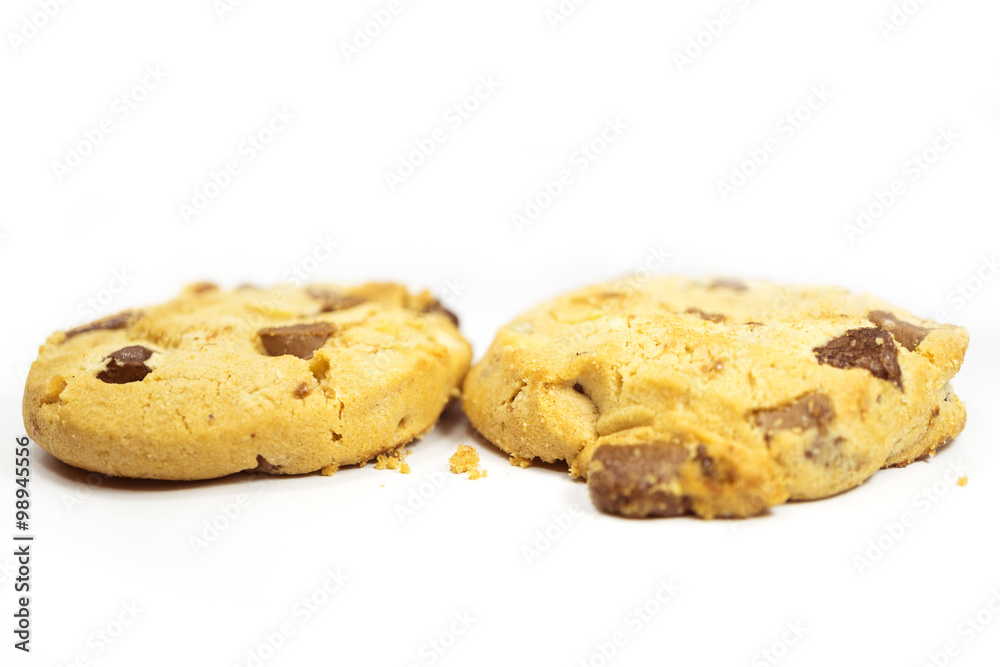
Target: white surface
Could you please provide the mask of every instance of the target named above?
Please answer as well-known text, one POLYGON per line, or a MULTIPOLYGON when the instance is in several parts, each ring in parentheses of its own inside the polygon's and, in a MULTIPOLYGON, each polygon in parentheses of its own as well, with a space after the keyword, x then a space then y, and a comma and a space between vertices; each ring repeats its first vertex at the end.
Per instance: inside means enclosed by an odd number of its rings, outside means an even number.
MULTIPOLYGON (((620 631, 626 642, 606 664, 769 664, 758 651, 795 638, 778 665, 920 665, 955 640, 954 665, 989 665, 1000 652, 1000 615, 971 635, 963 624, 1000 590, 996 508, 1000 499, 996 370, 998 279, 988 280, 960 307, 954 291, 1000 251, 996 189, 1000 148, 1000 5, 986 0, 926 3, 886 40, 877 25, 894 11, 892 2, 588 2, 552 31, 544 13, 559 3, 411 1, 352 63, 339 45, 387 3, 248 2, 220 20, 210 0, 158 4, 100 1, 67 4, 15 54, 8 35, 39 10, 34 1, 10 0, 1 14, 0 261, 4 298, 0 408, 8 447, 23 430, 20 413, 23 372, 50 331, 89 320, 87 299, 103 299, 98 315, 169 298, 188 280, 267 284, 305 265, 316 280, 395 279, 448 296, 479 356, 501 323, 550 294, 640 269, 661 249, 672 256, 660 272, 743 275, 786 281, 842 284, 971 328, 972 346, 955 386, 971 413, 966 433, 934 460, 878 474, 861 488, 829 500, 778 507, 766 517, 742 522, 628 521, 596 514, 580 485, 557 469, 513 469, 496 449, 478 446, 490 476, 475 483, 449 474, 415 515, 402 524, 393 508, 445 466, 456 444, 473 440, 457 409, 412 450, 410 476, 369 468, 320 477, 192 484, 86 483, 86 477, 33 447, 33 653, 12 649, 12 548, 2 548, 3 665, 248 665, 248 654, 287 621, 294 632, 264 664, 603 664, 591 654, 620 631), (850 244, 842 226, 898 177, 907 190, 864 235, 850 244), (574 181, 533 224, 518 235, 509 218, 565 168, 574 181), (185 225, 179 210, 230 159, 242 170, 204 212, 185 225), (691 66, 679 72, 672 56, 726 7, 734 20, 691 66), (447 140, 393 193, 383 175, 439 127, 447 140), (51 166, 106 117, 114 131, 60 183, 51 166), (715 186, 751 151, 768 145, 778 151, 725 203, 715 186), (874 566, 860 573, 854 560, 907 511, 917 520, 874 566), (959 139, 915 182, 904 164, 949 126, 959 139), (600 132, 608 118, 628 127, 585 172, 573 152, 600 132), (284 107, 296 116, 253 161, 239 146, 284 107), (244 493, 244 508, 211 545, 196 554, 189 539, 244 493), (580 514, 531 565, 522 553, 553 520, 578 505, 580 514), (309 617, 293 607, 339 568, 350 579, 309 617), (115 98, 143 83, 145 67, 158 67, 167 75, 126 118, 115 98), (813 86, 833 93, 790 138, 781 118, 808 100, 813 86), (448 110, 491 76, 500 85, 460 126, 448 110), (938 484, 958 462, 968 469, 968 487, 940 482, 941 497, 926 510, 913 496, 938 484), (663 578, 681 589, 645 622, 627 615, 658 593, 663 578), (464 613, 476 620, 441 656, 427 645, 464 613), (134 601, 143 610, 109 647, 96 637, 134 601), (321 237, 340 245, 328 260, 311 265, 321 237), (785 630, 796 621, 807 629, 800 639, 785 630)), ((0 539, 8 544, 13 531, 13 465, 1 464, 0 539)))

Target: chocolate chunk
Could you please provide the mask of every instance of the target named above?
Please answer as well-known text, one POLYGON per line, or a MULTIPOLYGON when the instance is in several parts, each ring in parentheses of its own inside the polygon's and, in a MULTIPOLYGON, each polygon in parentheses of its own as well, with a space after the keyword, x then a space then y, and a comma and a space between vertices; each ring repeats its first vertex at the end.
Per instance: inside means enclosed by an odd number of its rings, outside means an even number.
POLYGON ((733 469, 724 460, 720 462, 715 458, 709 455, 708 448, 705 444, 699 444, 697 448, 694 460, 698 465, 699 471, 704 478, 718 485, 730 485, 734 483, 736 479, 733 469))
POLYGON ((331 289, 311 286, 306 289, 309 295, 322 302, 321 308, 321 312, 332 312, 349 308, 359 305, 367 300, 363 297, 347 295, 331 289))
POLYGON ((765 431, 765 437, 769 440, 771 435, 774 431, 816 428, 822 432, 834 421, 835 413, 832 402, 829 397, 823 394, 813 393, 805 395, 786 405, 758 410, 752 413, 752 419, 754 424, 765 431))
POLYGON ((293 391, 293 393, 296 397, 301 399, 305 397, 310 391, 309 385, 305 382, 301 382, 293 391))
POLYGON ((746 284, 738 280, 732 279, 714 279, 708 285, 708 289, 717 289, 724 288, 736 291, 746 291, 748 288, 746 284))
POLYGON ((66 332, 66 339, 88 332, 99 330, 114 330, 126 328, 131 321, 138 318, 141 314, 135 311, 127 310, 75 328, 66 332))
POLYGON ((835 418, 835 410, 829 397, 823 394, 812 393, 805 395, 786 405, 754 411, 752 419, 755 425, 764 430, 765 438, 769 443, 775 431, 787 431, 816 429, 815 434, 803 451, 803 456, 815 465, 828 468, 857 468, 858 462, 845 457, 842 446, 844 438, 832 436, 827 430, 835 418))
MULTIPOLYGON (((257 464, 255 468, 250 469, 244 472, 256 473, 277 474, 281 474, 283 466, 272 464, 259 454, 257 457, 257 464)), ((255 433, 250 436, 255 438, 255 433)))
POLYGON ((315 322, 281 327, 268 327, 257 331, 269 356, 291 355, 304 359, 311 359, 315 351, 324 345, 327 339, 336 330, 332 324, 325 322, 315 322))
POLYGON ((105 383, 122 384, 143 380, 152 370, 143 363, 151 357, 152 351, 140 345, 134 345, 122 348, 105 357, 108 362, 106 369, 98 374, 97 378, 105 383))
POLYGON ((819 363, 844 369, 853 368, 861 368, 867 370, 875 377, 889 381, 902 391, 901 369, 898 364, 896 344, 889 332, 880 327, 849 329, 844 335, 834 339, 825 345, 812 349, 819 363))
POLYGON ((691 307, 686 310, 685 313, 690 314, 696 314, 704 320, 720 323, 725 321, 726 317, 725 315, 712 313, 708 313, 699 309, 691 307))
POLYGON ((669 443, 630 445, 601 445, 595 451, 588 471, 588 485, 591 497, 596 507, 603 512, 634 517, 653 516, 676 516, 690 511, 690 503, 686 497, 676 495, 670 488, 671 482, 679 477, 682 466, 688 458, 687 449, 680 443, 669 443))
POLYGON ((712 478, 716 477, 718 473, 714 459, 708 453, 707 447, 703 444, 699 444, 696 451, 695 459, 699 464, 702 475, 708 478, 712 478))
POLYGON ((872 311, 867 314, 867 319, 878 326, 883 328, 890 332, 898 343, 911 352, 915 350, 926 336, 930 330, 920 326, 901 321, 888 311, 872 311))
POLYGON ((860 467, 861 463, 857 458, 845 455, 843 448, 844 439, 840 437, 832 437, 828 435, 820 435, 803 452, 804 458, 811 461, 814 465, 826 468, 834 468, 856 470, 860 467))
POLYGON ((421 312, 426 313, 437 313, 445 315, 457 328, 459 325, 459 319, 454 313, 443 306, 438 300, 434 299, 429 305, 424 308, 421 312))
POLYGON ((201 294, 212 291, 218 291, 218 286, 212 282, 202 281, 189 286, 189 291, 196 294, 201 294))

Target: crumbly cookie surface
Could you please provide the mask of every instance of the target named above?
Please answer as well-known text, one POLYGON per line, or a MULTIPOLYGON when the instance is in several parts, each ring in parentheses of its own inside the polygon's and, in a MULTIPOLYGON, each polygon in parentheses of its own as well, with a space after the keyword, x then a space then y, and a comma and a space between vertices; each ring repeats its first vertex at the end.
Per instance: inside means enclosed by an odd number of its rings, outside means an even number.
POLYGON ((247 286, 228 292, 204 282, 187 288, 179 298, 162 305, 122 313, 50 337, 40 349, 26 382, 22 409, 27 433, 44 449, 71 465, 115 476, 180 480, 208 479, 248 470, 292 475, 362 463, 390 451, 430 430, 450 398, 454 397, 470 362, 471 349, 457 329, 457 319, 426 292, 414 294, 397 284, 373 283, 348 288, 332 285, 262 289, 247 286))
POLYGON ((587 478, 592 500, 604 511, 632 516, 654 516, 693 513, 706 518, 750 516, 790 499, 819 499, 857 486, 881 467, 906 465, 954 438, 965 425, 965 408, 948 383, 960 368, 968 342, 966 329, 921 319, 868 295, 853 295, 840 288, 785 287, 760 281, 712 280, 701 282, 666 276, 643 282, 606 283, 569 293, 534 308, 501 329, 484 357, 471 369, 462 389, 464 410, 481 434, 516 459, 566 460, 573 476, 587 478))

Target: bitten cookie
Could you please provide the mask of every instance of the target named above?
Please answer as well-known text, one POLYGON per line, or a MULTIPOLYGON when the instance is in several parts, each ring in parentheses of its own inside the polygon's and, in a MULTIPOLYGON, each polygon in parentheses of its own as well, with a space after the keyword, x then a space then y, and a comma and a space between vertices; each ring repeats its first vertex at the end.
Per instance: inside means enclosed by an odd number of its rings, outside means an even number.
POLYGON ((586 478, 593 502, 603 511, 631 516, 695 514, 705 518, 750 516, 790 499, 820 499, 857 486, 881 467, 905 465, 950 441, 965 427, 965 408, 948 383, 960 368, 969 339, 966 329, 920 319, 871 296, 853 295, 839 288, 785 287, 764 282, 725 280, 699 282, 673 277, 599 285, 567 294, 536 307, 502 328, 484 357, 472 368, 464 384, 463 407, 476 429, 515 459, 566 460, 573 476, 586 478))
POLYGON ((430 431, 467 371, 472 351, 457 328, 457 319, 426 292, 412 294, 399 284, 373 283, 351 288, 323 285, 266 289, 247 287, 225 292, 206 282, 188 287, 180 297, 163 305, 121 313, 72 330, 53 334, 41 348, 27 378, 22 410, 28 435, 48 452, 74 466, 115 476, 180 480, 208 479, 248 470, 285 474, 335 471, 338 466, 363 463, 430 431))

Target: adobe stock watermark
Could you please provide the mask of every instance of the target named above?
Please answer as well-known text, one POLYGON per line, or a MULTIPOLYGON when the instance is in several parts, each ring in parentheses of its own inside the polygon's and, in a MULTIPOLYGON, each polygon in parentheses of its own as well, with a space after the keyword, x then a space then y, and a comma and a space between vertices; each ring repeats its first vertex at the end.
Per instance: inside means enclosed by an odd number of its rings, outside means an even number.
POLYGON ((702 21, 701 27, 688 35, 684 46, 672 51, 672 57, 678 72, 683 74, 686 67, 690 67, 715 44, 729 28, 736 22, 740 15, 751 7, 751 0, 732 0, 729 4, 734 5, 735 9, 726 6, 708 18, 702 21))
POLYGON ((201 214, 228 188, 250 163, 271 146, 276 139, 290 127, 296 116, 287 106, 273 107, 270 117, 255 131, 248 135, 239 144, 235 155, 226 160, 218 170, 210 170, 201 185, 195 187, 190 202, 181 202, 177 207, 183 222, 188 223, 201 214))
POLYGON ((8 31, 7 36, 13 52, 17 54, 34 39, 60 14, 63 7, 69 4, 70 0, 36 0, 38 9, 21 17, 20 24, 17 29, 8 31))
POLYGON ((610 146, 618 142, 629 127, 619 116, 605 118, 600 130, 591 138, 582 143, 570 154, 567 164, 556 172, 551 180, 543 179, 535 193, 527 197, 522 208, 510 214, 509 219, 516 233, 521 234, 527 228, 538 221, 542 214, 554 204, 576 181, 578 177, 590 169, 600 157, 606 154, 610 146))
POLYGON ((881 533, 876 537, 868 541, 865 550, 853 557, 853 563, 858 573, 863 575, 895 548, 920 520, 936 507, 939 502, 955 488, 959 479, 967 475, 968 469, 958 460, 948 462, 948 469, 943 473, 942 477, 915 494, 911 498, 912 510, 903 511, 896 520, 883 524, 881 533))
POLYGON ((63 505, 67 512, 72 513, 92 497, 96 488, 100 488, 106 482, 106 476, 96 472, 91 472, 81 479, 77 479, 78 483, 72 491, 64 491, 61 495, 61 500, 63 505))
POLYGON ((430 667, 443 657, 473 626, 477 621, 468 610, 453 613, 452 619, 445 628, 423 642, 417 650, 417 660, 408 663, 408 667, 430 667))
POLYGON ((379 38, 413 0, 390 0, 382 7, 371 11, 368 19, 355 27, 350 38, 341 41, 339 47, 348 65, 361 54, 379 38))
POLYGON ((276 311, 281 311, 289 306, 287 290, 277 286, 267 290, 260 290, 262 294, 252 301, 246 314, 238 319, 234 325, 234 330, 241 335, 253 337, 264 326, 268 315, 276 311))
POLYGON ((224 21, 227 17, 245 4, 247 0, 213 0, 212 5, 213 10, 220 21, 224 21))
POLYGON ((291 639, 300 628, 304 626, 326 607, 352 578, 339 567, 325 569, 323 581, 311 591, 294 602, 291 607, 288 614, 269 631, 262 633, 259 641, 246 651, 245 657, 233 664, 237 667, 261 667, 276 655, 279 650, 291 639))
POLYGON ((645 259, 637 269, 614 283, 614 289, 628 294, 632 294, 638 291, 657 273, 665 269, 673 257, 673 253, 665 249, 663 245, 649 245, 645 259))
POLYGON ((57 182, 61 183, 87 160, 120 126, 125 121, 150 97, 151 93, 159 88, 168 77, 168 73, 163 70, 160 65, 149 65, 144 69, 140 79, 114 98, 107 113, 97 122, 81 131, 81 137, 67 144, 60 159, 52 160, 51 167, 57 182))
POLYGON ((1000 264, 997 259, 997 252, 989 256, 982 256, 979 264, 973 272, 956 284, 946 294, 946 302, 952 306, 942 308, 935 311, 934 319, 939 322, 947 322, 953 314, 962 310, 970 304, 989 284, 1000 272, 1000 264))
POLYGON ((549 514, 549 522, 542 528, 535 530, 530 542, 521 546, 520 551, 525 563, 529 566, 534 565, 541 556, 547 552, 573 527, 579 523, 579 519, 583 516, 582 506, 577 503, 571 503, 565 511, 549 514))
POLYGON ((84 321, 92 321, 109 312, 115 300, 135 279, 134 275, 130 274, 128 268, 112 269, 112 275, 105 287, 99 290, 94 294, 82 300, 77 306, 76 313, 84 321))
POLYGON ((440 471, 424 472, 424 478, 415 488, 411 486, 407 491, 405 498, 393 504, 393 510, 400 524, 404 525, 422 509, 426 503, 432 499, 445 484, 445 475, 440 471))
POLYGON ((29 372, 30 366, 27 364, 16 364, 16 370, 22 385, 26 382, 29 372))
POLYGON ((911 19, 926 5, 929 0, 904 0, 901 2, 894 2, 891 7, 888 16, 879 18, 876 25, 884 41, 888 41, 897 33, 910 22, 911 19))
POLYGON ((17 573, 18 567, 16 563, 8 556, 4 556, 2 560, 0 560, 0 586, 6 585, 8 581, 13 581, 17 573))
POLYGON ((910 155, 901 165, 899 175, 895 178, 883 189, 879 188, 875 190, 868 202, 858 207, 854 221, 843 224, 843 229, 848 240, 852 245, 878 221, 883 218, 908 191, 908 184, 915 184, 954 146, 961 137, 952 125, 938 128, 934 139, 923 149, 910 155))
POLYGON ((424 136, 414 140, 414 148, 400 153, 397 157, 396 169, 384 171, 383 177, 390 192, 394 192, 438 151, 439 147, 447 142, 453 133, 457 132, 495 93, 501 84, 491 73, 479 77, 474 87, 465 95, 448 107, 442 115, 443 126, 436 126, 424 136))
POLYGON ((554 32, 576 14, 577 10, 588 2, 588 0, 561 0, 544 11, 544 17, 549 26, 550 30, 554 32))
POLYGON ((657 581, 658 587, 652 594, 625 614, 620 625, 602 640, 595 642, 593 650, 585 657, 578 660, 577 667, 606 667, 630 640, 642 632, 667 605, 672 602, 681 590, 680 585, 675 582, 673 578, 662 578, 657 581))
POLYGON ((799 132, 834 96, 825 83, 811 86, 804 101, 786 112, 774 123, 773 128, 776 135, 767 138, 760 145, 749 148, 745 151, 746 157, 732 167, 728 178, 716 180, 715 187, 723 202, 726 202, 749 182, 781 149, 796 136, 799 132))
POLYGON ((954 658, 960 655, 963 647, 970 644, 987 629, 1000 614, 1000 589, 994 587, 989 592, 989 597, 981 607, 966 616, 956 625, 953 638, 946 641, 940 650, 933 650, 926 653, 927 659, 920 667, 945 667, 951 663, 954 658))
POLYGON ((323 264, 333 257, 336 251, 341 248, 341 244, 333 240, 330 234, 318 237, 311 251, 300 260, 292 264, 282 277, 283 282, 292 284, 297 287, 303 287, 309 282, 310 278, 319 268, 323 264))
POLYGON ((85 649, 76 653, 72 660, 59 663, 59 667, 90 667, 95 664, 95 659, 100 658, 131 628, 146 610, 135 601, 127 601, 121 603, 110 619, 95 631, 88 635, 85 641, 85 649))
POLYGON ((204 520, 196 533, 188 536, 188 544, 196 556, 202 555, 205 550, 218 541, 221 536, 240 520, 258 497, 267 489, 270 476, 264 473, 255 473, 256 480, 248 491, 236 494, 231 500, 220 503, 217 507, 217 511, 209 518, 204 520))
POLYGON ((780 663, 788 654, 791 648, 797 645, 809 629, 803 626, 800 620, 785 622, 785 628, 780 637, 773 641, 768 647, 757 652, 751 658, 751 667, 772 667, 780 663))
POLYGON ((452 305, 459 301, 468 290, 468 286, 463 277, 459 276, 454 276, 449 278, 444 279, 438 292, 439 300, 446 305, 452 305))
MULTIPOLYGON (((664 249, 662 245, 649 246, 646 257, 639 267, 629 274, 614 282, 613 289, 626 295, 637 293, 656 273, 665 269, 673 257, 672 253, 664 249)), ((589 337, 601 330, 602 325, 596 320, 586 320, 575 326, 573 334, 559 340, 558 349, 564 352, 572 351, 585 343, 589 337)), ((620 306, 618 301, 608 301, 603 307, 606 313, 613 316, 619 314, 620 306)))

